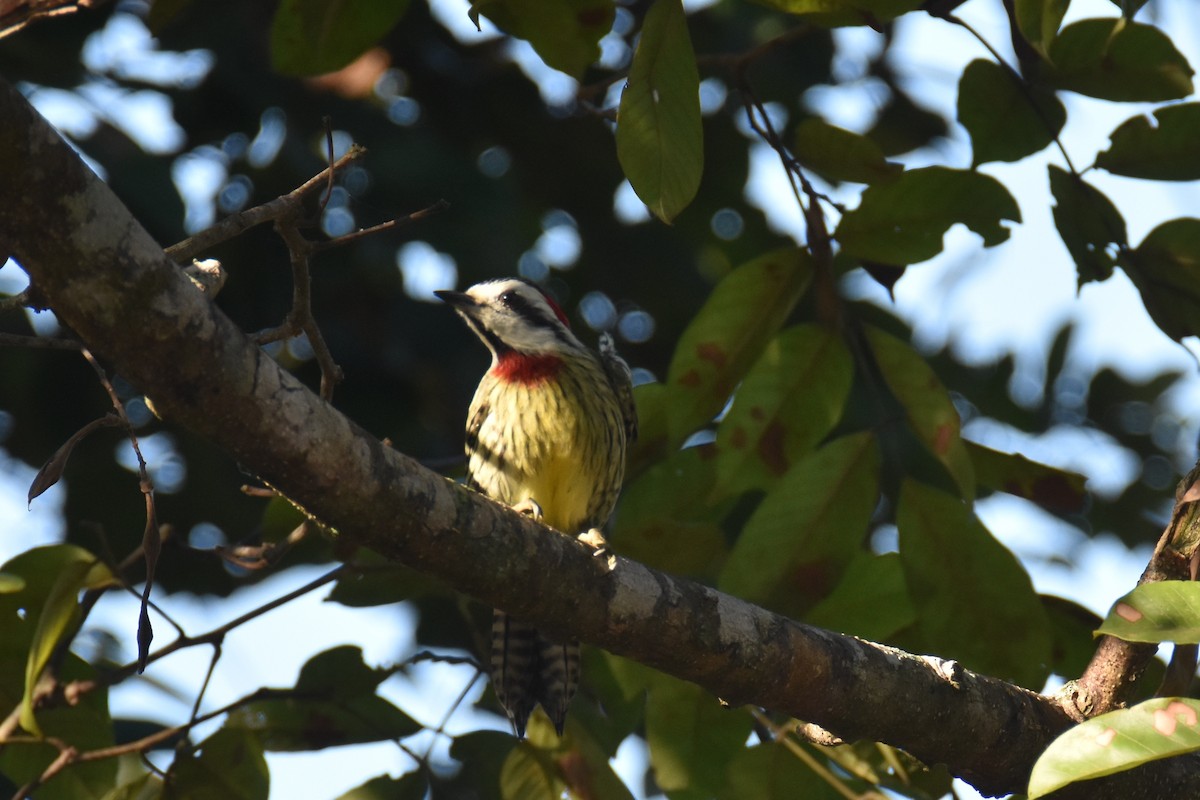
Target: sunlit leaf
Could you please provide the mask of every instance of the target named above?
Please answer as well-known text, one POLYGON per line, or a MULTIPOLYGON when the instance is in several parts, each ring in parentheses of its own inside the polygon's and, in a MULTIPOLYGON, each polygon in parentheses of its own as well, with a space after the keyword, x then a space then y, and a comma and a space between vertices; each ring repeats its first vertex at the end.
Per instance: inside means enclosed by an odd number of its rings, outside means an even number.
POLYGON ((1177 341, 1200 332, 1200 219, 1183 218, 1167 221, 1152 230, 1122 264, 1141 295, 1146 308, 1157 325, 1169 336, 1177 341))
POLYGON ((784 12, 804 16, 817 24, 825 26, 849 26, 866 25, 877 27, 903 14, 916 9, 922 5, 922 0, 764 0, 763 4, 784 12))
POLYGON ((1083 180, 1054 165, 1049 165, 1050 187, 1055 200, 1053 215, 1059 234, 1075 262, 1080 286, 1091 281, 1102 281, 1111 276, 1115 260, 1109 249, 1110 245, 1125 245, 1127 237, 1125 221, 1108 197, 1083 180))
POLYGON ((901 405, 912 430, 931 455, 945 467, 965 499, 973 499, 975 490, 974 468, 961 436, 961 420, 946 389, 926 361, 909 346, 879 329, 867 328, 867 334, 883 377, 901 405))
POLYGON ((874 554, 861 551, 847 567, 838 584, 826 598, 804 616, 804 622, 831 630, 850 634, 874 641, 883 641, 916 621, 916 610, 909 596, 903 569, 897 553, 874 554))
POLYGON ((286 75, 316 75, 341 69, 356 59, 395 25, 408 8, 408 0, 281 0, 275 12, 271 32, 271 58, 274 69, 286 75))
POLYGON ((962 223, 982 237, 985 246, 994 246, 1008 239, 1010 232, 1002 220, 1021 221, 1021 214, 1014 199, 999 181, 984 174, 935 166, 906 171, 892 181, 867 187, 857 208, 844 214, 834 234, 847 254, 859 259, 898 265, 916 263, 932 258, 942 251, 943 236, 952 225, 962 223))
POLYGON ((1034 765, 1028 790, 1030 800, 1047 795, 1073 782, 1101 777, 1130 769, 1151 761, 1200 750, 1200 700, 1173 698, 1156 698, 1129 708, 1100 715, 1069 729, 1051 743, 1034 765))
POLYGON ((726 404, 733 390, 778 331, 806 289, 812 277, 811 261, 805 250, 789 248, 767 254, 738 267, 722 279, 679 339, 668 372, 669 440, 677 446, 698 428, 710 422, 726 404))
POLYGON ((1047 71, 1047 78, 1057 87, 1104 100, 1154 102, 1185 98, 1193 92, 1192 68, 1167 35, 1153 26, 1117 18, 1099 18, 1078 21, 1064 28, 1050 47, 1049 55, 1054 67, 1047 71))
POLYGON ((813 450, 841 418, 853 375, 853 359, 837 332, 817 325, 802 325, 783 331, 767 345, 737 390, 732 406, 717 428, 717 472, 722 492, 732 494, 751 488, 768 488, 802 456, 813 450))
MULTIPOLYGON (((40 776, 62 753, 51 741, 68 745, 78 752, 107 748, 115 744, 113 722, 108 711, 107 691, 98 687, 93 691, 80 693, 75 704, 52 703, 37 710, 37 722, 43 735, 51 740, 43 743, 12 744, 0 749, 0 784, 8 780, 19 786, 40 776)), ((33 796, 40 800, 86 800, 103 797, 117 783, 118 765, 116 759, 102 759, 95 761, 74 763, 38 789, 33 796)), ((11 710, 20 702, 26 659, 7 656, 8 642, 0 635, 0 700, 11 710)), ((63 683, 96 681, 100 677, 92 667, 73 653, 66 652, 56 675, 63 683)), ((36 579, 28 575, 31 588, 36 586, 36 579)), ((20 595, 6 595, 6 600, 20 595)))
POLYGON ((22 591, 25 587, 25 581, 21 576, 4 572, 0 572, 0 594, 7 594, 22 591))
POLYGON ((473 20, 481 13, 506 33, 528 41, 546 64, 577 79, 581 78, 587 67, 599 59, 600 53, 599 41, 612 27, 615 10, 612 0, 556 0, 552 3, 541 0, 475 0, 469 12, 473 20))
POLYGON ((222 728, 201 743, 198 754, 181 753, 177 756, 168 773, 174 796, 186 797, 190 800, 268 800, 269 775, 261 744, 254 735, 246 731, 222 728))
POLYGON ((565 794, 566 787, 550 754, 526 741, 521 741, 513 748, 504 763, 500 773, 500 796, 505 800, 558 800, 565 794))
POLYGON ((703 166, 703 138, 699 100, 699 77, 681 0, 656 0, 647 13, 619 106, 616 136, 617 153, 622 168, 636 194, 659 218, 668 223, 690 203, 699 187, 703 166))
POLYGON ((968 667, 1012 681, 1028 688, 1040 688, 1047 676, 1051 650, 1051 634, 1046 614, 1027 574, 1014 555, 993 537, 961 499, 907 479, 902 486, 897 514, 900 541, 899 552, 912 599, 918 611, 917 628, 922 635, 921 646, 939 654, 961 660, 968 667))
POLYGON ((645 737, 649 748, 649 756, 658 787, 668 793, 683 792, 700 797, 715 797, 724 784, 726 767, 743 749, 752 728, 751 715, 739 710, 723 708, 717 698, 693 684, 658 673, 647 696, 645 737))
POLYGON ((1044 55, 1053 41, 1063 20, 1070 0, 1015 0, 1014 9, 1018 26, 1023 36, 1033 47, 1044 55))
POLYGON ((805 120, 797 127, 794 144, 794 154, 799 162, 830 181, 845 181, 869 184, 894 178, 904 168, 900 164, 888 162, 878 144, 865 136, 830 124, 819 118, 814 117, 805 120))
POLYGON ((968 64, 959 83, 957 108, 958 120, 970 134, 973 151, 973 165, 994 161, 1017 161, 1042 150, 1051 143, 1066 122, 1066 111, 1053 92, 1039 85, 1022 84, 1020 78, 992 61, 977 59, 968 64))
POLYGON ((970 455, 978 484, 991 490, 1004 492, 1030 501, 1051 512, 1060 514, 1081 511, 1087 498, 1086 477, 1081 474, 1035 462, 1020 455, 1001 452, 970 441, 964 441, 970 455))
POLYGON ((860 546, 878 499, 879 451, 872 433, 862 433, 837 439, 799 461, 767 495, 744 526, 719 578, 720 589, 756 603, 765 603, 785 614, 798 614, 827 593, 860 546))
POLYGON ((42 608, 38 612, 26 667, 25 692, 21 707, 20 720, 22 727, 34 733, 42 732, 33 714, 33 699, 38 682, 52 655, 62 642, 74 636, 77 631, 79 620, 79 594, 84 590, 115 584, 115 579, 108 567, 81 547, 60 551, 71 559, 64 562, 42 608))
POLYGON ((1200 644, 1200 583, 1188 581, 1162 581, 1143 584, 1117 600, 1097 632, 1136 642, 1173 642, 1179 644, 1200 644))
POLYGON ((1124 122, 1113 132, 1109 149, 1098 154, 1095 165, 1112 173, 1138 178, 1175 181, 1190 181, 1200 179, 1200 110, 1200 103, 1189 103, 1156 109, 1153 123, 1145 116, 1136 116, 1124 122))

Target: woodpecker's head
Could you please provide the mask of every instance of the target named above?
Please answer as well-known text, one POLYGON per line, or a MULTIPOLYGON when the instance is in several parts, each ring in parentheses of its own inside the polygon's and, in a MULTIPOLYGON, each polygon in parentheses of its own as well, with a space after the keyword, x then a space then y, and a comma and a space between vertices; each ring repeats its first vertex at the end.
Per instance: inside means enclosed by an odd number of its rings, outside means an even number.
POLYGON ((520 279, 508 278, 477 283, 465 292, 435 291, 436 295, 455 309, 492 352, 495 360, 502 361, 510 353, 526 356, 552 355, 583 347, 570 330, 566 316, 557 303, 533 284, 520 279))

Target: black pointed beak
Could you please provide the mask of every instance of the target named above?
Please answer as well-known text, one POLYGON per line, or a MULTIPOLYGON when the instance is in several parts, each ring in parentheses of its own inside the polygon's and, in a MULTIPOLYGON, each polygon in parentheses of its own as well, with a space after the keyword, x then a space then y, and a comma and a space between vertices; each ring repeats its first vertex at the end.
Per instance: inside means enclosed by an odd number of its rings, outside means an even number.
POLYGON ((449 305, 457 309, 469 309, 477 304, 474 298, 466 293, 448 290, 434 290, 434 294, 449 305))

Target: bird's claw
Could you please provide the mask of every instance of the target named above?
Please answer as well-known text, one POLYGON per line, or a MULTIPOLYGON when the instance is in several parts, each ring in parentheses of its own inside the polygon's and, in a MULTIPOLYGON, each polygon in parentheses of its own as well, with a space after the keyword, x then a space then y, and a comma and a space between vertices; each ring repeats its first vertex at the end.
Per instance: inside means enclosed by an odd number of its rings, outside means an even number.
POLYGON ((536 522, 541 522, 543 515, 542 507, 532 498, 527 498, 512 507, 512 509, 523 515, 528 516, 536 522))

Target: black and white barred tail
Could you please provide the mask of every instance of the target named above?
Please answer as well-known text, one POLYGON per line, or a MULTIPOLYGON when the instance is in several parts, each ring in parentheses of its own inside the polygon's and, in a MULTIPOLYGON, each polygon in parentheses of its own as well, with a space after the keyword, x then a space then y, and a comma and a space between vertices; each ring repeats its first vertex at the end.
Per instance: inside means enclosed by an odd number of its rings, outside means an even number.
POLYGON ((494 690, 501 705, 508 714, 516 735, 523 738, 529 717, 536 705, 540 703, 561 737, 563 733, 568 708, 579 684, 580 644, 575 640, 563 643, 546 639, 532 626, 497 610, 493 617, 491 655, 491 676, 494 690))

